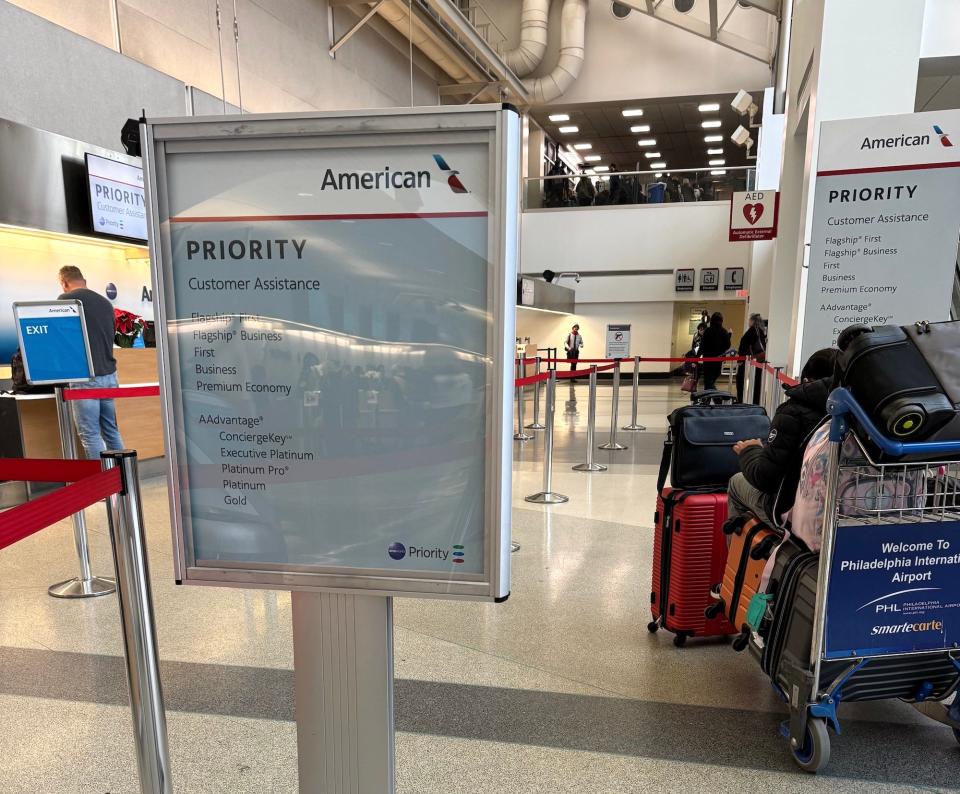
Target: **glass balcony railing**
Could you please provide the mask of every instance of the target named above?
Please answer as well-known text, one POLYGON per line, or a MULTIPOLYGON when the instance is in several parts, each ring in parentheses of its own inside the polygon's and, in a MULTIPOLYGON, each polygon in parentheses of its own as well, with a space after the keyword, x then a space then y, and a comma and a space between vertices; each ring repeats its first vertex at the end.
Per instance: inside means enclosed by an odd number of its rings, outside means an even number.
POLYGON ((754 189, 757 170, 752 166, 737 166, 720 169, 676 169, 668 172, 633 170, 580 175, 566 174, 524 178, 524 210, 561 209, 672 203, 687 203, 701 201, 728 201, 733 192, 754 189), (590 186, 581 185, 580 180, 589 180, 590 186))

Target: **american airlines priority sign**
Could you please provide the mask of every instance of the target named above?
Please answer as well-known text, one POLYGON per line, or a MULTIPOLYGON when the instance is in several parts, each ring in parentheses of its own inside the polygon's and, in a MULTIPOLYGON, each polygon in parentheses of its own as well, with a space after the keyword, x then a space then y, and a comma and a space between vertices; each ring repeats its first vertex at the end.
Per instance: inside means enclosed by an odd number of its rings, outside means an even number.
POLYGON ((750 191, 733 193, 731 199, 731 209, 729 233, 729 241, 744 241, 771 240, 776 237, 778 220, 779 194, 775 191, 767 190, 765 191, 750 191))

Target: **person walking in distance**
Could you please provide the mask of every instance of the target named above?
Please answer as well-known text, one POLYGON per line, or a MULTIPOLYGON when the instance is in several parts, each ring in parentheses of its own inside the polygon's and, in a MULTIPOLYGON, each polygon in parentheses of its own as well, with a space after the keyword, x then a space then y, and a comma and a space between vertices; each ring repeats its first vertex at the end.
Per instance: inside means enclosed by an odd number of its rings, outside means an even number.
MULTIPOLYGON (((63 266, 58 273, 62 292, 58 299, 79 300, 83 307, 85 324, 90 345, 95 378, 89 382, 70 383, 70 389, 100 389, 117 387, 116 362, 113 353, 115 330, 113 305, 104 297, 87 288, 85 278, 77 266, 63 266)), ((114 399, 72 400, 71 407, 74 422, 87 458, 98 459, 103 450, 122 450, 124 446, 117 425, 114 399)))
POLYGON ((574 324, 566 339, 565 344, 566 357, 571 360, 571 372, 577 371, 577 360, 579 357, 581 348, 583 347, 583 339, 579 332, 579 324, 574 324))
MULTIPOLYGON (((703 335, 699 355, 704 358, 712 358, 721 357, 730 349, 731 333, 723 327, 724 318, 720 312, 714 312, 703 335)), ((716 382, 720 375, 722 368, 722 362, 703 362, 704 390, 712 390, 716 388, 716 382)))

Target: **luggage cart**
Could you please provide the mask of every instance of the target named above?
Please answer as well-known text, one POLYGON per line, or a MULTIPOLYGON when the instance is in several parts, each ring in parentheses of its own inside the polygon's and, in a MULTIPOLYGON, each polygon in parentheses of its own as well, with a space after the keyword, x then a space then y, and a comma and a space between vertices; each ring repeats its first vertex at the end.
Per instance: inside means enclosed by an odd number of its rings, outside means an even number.
MULTIPOLYGON (((904 702, 944 701, 957 691, 960 671, 960 442, 899 442, 884 437, 846 389, 836 389, 828 401, 831 424, 822 543, 819 560, 807 553, 806 580, 792 586, 789 617, 777 621, 790 624, 789 637, 774 638, 781 650, 775 669, 768 670, 777 691, 790 706, 790 718, 781 729, 799 766, 810 773, 822 769, 830 759, 829 728, 840 734, 837 707, 843 702, 901 698, 904 702)), ((960 717, 960 702, 955 702, 948 712, 953 719, 960 717)), ((960 742, 960 729, 953 732, 960 742)))

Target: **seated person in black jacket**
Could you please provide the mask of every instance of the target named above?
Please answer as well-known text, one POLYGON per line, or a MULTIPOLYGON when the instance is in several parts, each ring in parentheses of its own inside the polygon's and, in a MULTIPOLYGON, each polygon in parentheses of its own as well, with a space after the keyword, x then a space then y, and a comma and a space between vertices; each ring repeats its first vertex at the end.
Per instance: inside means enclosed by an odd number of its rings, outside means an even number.
POLYGON ((728 487, 728 511, 730 519, 747 518, 752 515, 773 526, 775 516, 780 516, 792 506, 799 481, 805 443, 811 434, 827 415, 826 402, 831 389, 837 350, 830 348, 816 351, 806 363, 802 371, 800 384, 785 391, 788 399, 776 411, 766 443, 757 438, 736 443, 734 450, 739 457, 741 472, 731 478, 728 487))

